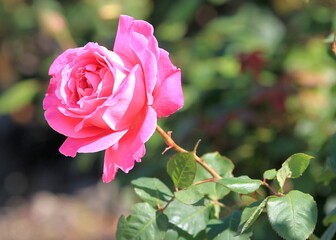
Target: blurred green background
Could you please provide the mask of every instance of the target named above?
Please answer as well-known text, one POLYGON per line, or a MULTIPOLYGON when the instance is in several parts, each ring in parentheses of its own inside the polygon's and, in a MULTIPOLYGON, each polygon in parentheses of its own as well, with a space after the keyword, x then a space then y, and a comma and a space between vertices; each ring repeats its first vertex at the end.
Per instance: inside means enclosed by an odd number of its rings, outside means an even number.
MULTIPOLYGON (((319 206, 319 218, 315 234, 320 236, 325 228, 321 221, 327 212, 336 207, 335 175, 336 171, 336 59, 331 49, 334 31, 336 27, 336 0, 326 0, 156 0, 0 0, 0 208, 0 239, 114 239, 116 224, 120 214, 127 214, 132 203, 137 201, 130 186, 130 181, 141 176, 156 176, 170 184, 165 169, 168 158, 173 152, 160 155, 166 146, 156 133, 147 144, 147 153, 143 160, 127 175, 120 171, 115 181, 109 184, 101 184, 103 154, 80 154, 74 159, 64 157, 57 150, 65 138, 52 131, 43 118, 42 101, 49 81, 48 68, 55 57, 67 48, 81 46, 91 40, 112 49, 119 15, 125 14, 152 22, 160 46, 169 51, 173 63, 182 69, 185 106, 179 113, 158 122, 165 130, 173 130, 173 138, 184 147, 192 149, 198 139, 203 139, 197 153, 216 151, 232 159, 236 166, 234 173, 261 179, 263 171, 270 168, 279 168, 282 162, 293 153, 302 152, 315 156, 312 164, 306 174, 297 181, 288 183, 288 189, 295 187, 313 195, 319 206)), ((259 220, 253 239, 277 239, 264 218, 259 220)))

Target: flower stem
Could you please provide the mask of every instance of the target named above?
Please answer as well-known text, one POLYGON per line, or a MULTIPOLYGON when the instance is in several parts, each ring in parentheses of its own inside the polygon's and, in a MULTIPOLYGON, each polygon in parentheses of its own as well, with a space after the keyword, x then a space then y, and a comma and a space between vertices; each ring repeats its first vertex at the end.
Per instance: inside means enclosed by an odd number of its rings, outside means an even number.
POLYGON ((197 162, 206 170, 214 177, 215 181, 221 179, 222 177, 212 168, 203 160, 200 158, 194 153, 194 157, 197 162))
MULTIPOLYGON (((166 133, 161 127, 157 125, 156 128, 157 132, 161 135, 168 147, 168 149, 172 147, 175 151, 183 153, 187 153, 190 151, 188 151, 176 144, 174 140, 171 137, 170 132, 166 133)), ((197 156, 196 151, 197 146, 196 146, 193 152, 192 152, 197 163, 198 163, 207 171, 212 175, 215 180, 221 179, 222 177, 213 169, 203 160, 199 157, 197 156)))
POLYGON ((273 194, 277 196, 281 196, 283 194, 279 194, 281 193, 275 191, 266 181, 265 178, 263 182, 262 180, 262 185, 268 188, 273 194))
POLYGON ((158 207, 159 211, 163 212, 175 198, 175 196, 172 196, 171 200, 170 198, 169 200, 165 206, 163 207, 162 208, 159 204, 158 207))
POLYGON ((177 145, 171 137, 170 134, 166 133, 161 127, 157 125, 156 128, 157 132, 162 136, 168 147, 168 148, 172 148, 176 150, 178 152, 187 153, 188 151, 184 149, 177 145))
POLYGON ((209 182, 213 182, 217 180, 214 178, 208 178, 210 179, 206 179, 199 181, 196 182, 192 184, 194 185, 197 185, 209 182))

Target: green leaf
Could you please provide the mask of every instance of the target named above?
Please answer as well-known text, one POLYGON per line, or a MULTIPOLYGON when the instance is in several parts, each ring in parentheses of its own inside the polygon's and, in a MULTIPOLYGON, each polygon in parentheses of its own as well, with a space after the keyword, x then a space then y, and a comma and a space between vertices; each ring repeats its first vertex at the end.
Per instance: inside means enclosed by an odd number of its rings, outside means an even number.
POLYGON ((294 154, 287 159, 282 165, 282 166, 277 172, 277 173, 276 177, 279 184, 280 190, 282 193, 283 191, 283 187, 285 182, 287 178, 296 178, 300 177, 307 168, 309 164, 312 157, 308 155, 301 153, 296 153, 298 154, 294 154))
POLYGON ((153 207, 160 206, 162 207, 167 204, 169 200, 173 197, 173 194, 167 186, 157 178, 149 178, 143 177, 132 181, 133 186, 136 193, 139 196, 141 200, 148 203, 153 207))
POLYGON ((336 208, 335 208, 330 212, 329 212, 325 218, 323 220, 323 224, 327 226, 328 225, 331 223, 332 223, 336 222, 336 208))
POLYGON ((174 193, 176 199, 186 204, 193 204, 201 200, 204 196, 198 189, 196 184, 196 186, 192 186, 188 188, 185 190, 181 190, 177 192, 174 193))
POLYGON ((319 240, 321 239, 316 236, 317 235, 311 234, 308 239, 311 240, 319 240))
POLYGON ((179 235, 178 234, 175 230, 169 229, 166 233, 166 235, 164 239, 167 240, 177 240, 179 239, 179 235))
POLYGON ((232 240, 248 240, 252 234, 251 232, 245 232, 240 235, 237 234, 237 230, 240 220, 241 216, 241 212, 237 211, 233 211, 232 214, 227 217, 223 219, 213 219, 209 221, 206 231, 207 233, 208 239, 217 240, 221 240, 225 239, 232 240))
POLYGON ((227 188, 220 184, 215 183, 217 184, 215 184, 215 189, 214 193, 209 195, 211 198, 212 199, 217 200, 221 199, 230 193, 230 189, 227 188))
MULTIPOLYGON (((226 157, 221 155, 217 152, 212 152, 214 153, 209 153, 202 155, 201 159, 205 161, 209 166, 216 170, 216 171, 220 176, 225 177, 230 177, 232 176, 232 172, 234 168, 234 165, 231 160, 226 157)), ((213 177, 208 172, 203 169, 205 168, 199 168, 202 169, 206 172, 201 173, 204 175, 205 178, 213 177)))
POLYGON ((237 177, 225 178, 218 180, 217 183, 229 189, 230 190, 240 194, 248 194, 256 191, 260 186, 262 182, 263 181, 252 179, 248 178, 250 177, 244 176, 240 176, 242 177, 237 177))
POLYGON ((296 190, 292 190, 286 195, 279 197, 271 197, 267 202, 267 213, 272 227, 282 238, 294 240, 298 240, 307 239, 312 233, 315 227, 317 219, 317 207, 313 197, 309 195, 296 190))
POLYGON ((269 180, 273 180, 276 176, 277 173, 276 169, 269 169, 271 170, 266 170, 263 174, 263 178, 269 180))
POLYGON ((192 184, 195 177, 197 167, 192 153, 179 153, 175 155, 168 161, 167 167, 167 171, 171 178, 176 188, 186 188, 190 186, 192 184))
POLYGON ((169 205, 164 212, 169 218, 169 222, 175 225, 189 234, 195 237, 198 233, 206 228, 207 223, 209 219, 210 211, 213 205, 209 203, 203 206, 204 205, 197 206, 184 204, 179 201, 172 201, 169 205))
POLYGON ((257 219, 262 212, 266 205, 268 198, 263 199, 265 200, 261 200, 253 203, 248 206, 243 210, 241 220, 240 219, 240 224, 238 230, 239 234, 243 233, 252 226, 252 225, 257 219))
POLYGON ((165 240, 186 240, 193 239, 193 236, 189 234, 175 225, 171 224, 169 224, 169 228, 172 228, 168 230, 166 235, 164 239, 165 240))
POLYGON ((288 166, 291 172, 291 178, 296 178, 300 177, 307 168, 310 162, 310 161, 313 157, 306 154, 300 153, 296 153, 289 157, 284 163, 284 164, 288 164, 288 166))
POLYGON ((17 83, 10 88, 0 96, 0 114, 7 114, 15 112, 19 110, 23 107, 31 102, 40 89, 38 82, 34 79, 28 79, 30 80, 21 81, 17 83))
POLYGON ((225 196, 230 192, 230 190, 222 185, 218 184, 215 182, 207 182, 195 186, 202 195, 208 195, 209 197, 210 198, 214 200, 218 200, 223 198, 225 196))
POLYGON ((117 239, 122 239, 122 238, 125 233, 126 230, 127 232, 127 221, 124 215, 121 215, 118 222, 117 229, 117 239))
POLYGON ((133 206, 131 215, 127 217, 127 220, 123 215, 119 220, 117 231, 117 240, 126 240, 135 239, 140 240, 155 239, 164 239, 166 232, 168 228, 168 221, 167 216, 158 211, 156 211, 147 203, 138 203, 133 206))
MULTIPOLYGON (((233 177, 232 173, 234 166, 231 160, 221 155, 217 152, 209 153, 205 154, 200 158, 203 160, 211 167, 216 170, 219 175, 225 177, 233 177)), ((222 199, 225 196, 230 192, 230 190, 214 182, 209 182, 197 185, 198 190, 204 195, 208 195, 211 199, 216 200, 222 199)), ((196 173, 195 182, 207 179, 212 178, 212 175, 203 168, 198 166, 196 173)))
POLYGON ((321 240, 331 240, 335 239, 336 231, 336 223, 332 223, 334 224, 331 224, 323 234, 320 239, 321 240))
POLYGON ((280 192, 283 192, 283 187, 285 182, 288 177, 290 177, 291 173, 290 168, 289 170, 288 164, 283 164, 281 168, 277 171, 276 179, 278 183, 280 188, 280 192))

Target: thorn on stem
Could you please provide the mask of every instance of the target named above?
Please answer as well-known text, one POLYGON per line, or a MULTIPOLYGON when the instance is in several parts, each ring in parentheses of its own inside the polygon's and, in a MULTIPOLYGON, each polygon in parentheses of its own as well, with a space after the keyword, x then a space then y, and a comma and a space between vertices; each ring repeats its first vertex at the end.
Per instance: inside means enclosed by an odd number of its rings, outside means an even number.
POLYGON ((167 146, 169 147, 166 147, 164 151, 163 150, 162 155, 163 155, 170 149, 174 147, 170 146, 167 146))
POLYGON ((196 151, 201 141, 201 139, 199 139, 196 144, 193 150, 193 153, 196 154, 196 151))

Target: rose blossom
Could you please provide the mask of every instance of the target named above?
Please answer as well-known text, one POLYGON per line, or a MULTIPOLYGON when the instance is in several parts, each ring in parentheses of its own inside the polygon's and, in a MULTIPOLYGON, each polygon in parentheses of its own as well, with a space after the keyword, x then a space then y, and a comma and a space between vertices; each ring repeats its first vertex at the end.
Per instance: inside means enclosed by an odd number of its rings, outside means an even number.
POLYGON ((43 104, 46 120, 53 129, 68 137, 59 150, 64 155, 74 157, 77 152, 83 153, 94 152, 105 150, 103 177, 103 182, 109 182, 114 179, 115 175, 119 168, 127 173, 134 167, 134 161, 140 162, 145 153, 145 143, 151 137, 155 130, 158 118, 168 116, 182 107, 184 101, 181 85, 181 71, 172 64, 166 51, 158 47, 157 41, 153 34, 153 28, 148 22, 121 15, 113 52, 95 43, 89 43, 82 47, 67 50, 55 59, 49 70, 50 82, 43 104))

